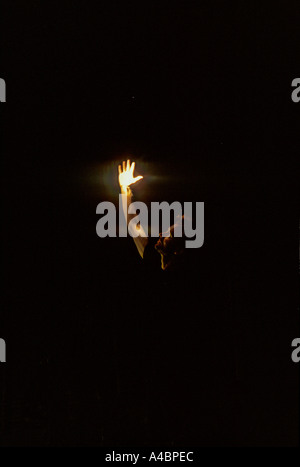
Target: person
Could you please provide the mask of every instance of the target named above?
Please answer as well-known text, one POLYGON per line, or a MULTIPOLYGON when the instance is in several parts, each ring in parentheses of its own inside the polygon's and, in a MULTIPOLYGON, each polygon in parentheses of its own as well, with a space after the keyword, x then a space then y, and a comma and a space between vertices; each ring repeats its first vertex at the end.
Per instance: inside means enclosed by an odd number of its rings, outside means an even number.
MULTIPOLYGON (((147 261, 155 262, 155 255, 153 256, 153 246, 157 253, 159 253, 161 261, 161 268, 163 271, 168 270, 168 271, 178 269, 180 262, 182 265, 182 257, 184 250, 185 241, 184 237, 175 237, 174 233, 175 233, 176 224, 174 224, 165 232, 159 234, 159 237, 153 245, 153 243, 146 234, 141 226, 139 226, 140 234, 141 235, 133 237, 135 244, 140 255, 143 259, 147 258, 147 261)), ((127 164, 124 160, 123 164, 118 166, 119 174, 119 183, 122 195, 125 195, 122 207, 128 225, 135 216, 132 214, 127 214, 129 205, 132 203, 132 193, 131 186, 143 178, 143 176, 134 177, 135 162, 130 163, 130 160, 127 160, 127 164)), ((183 215, 181 221, 184 217, 183 215)))
MULTIPOLYGON (((188 443, 196 445, 215 445, 220 437, 219 429, 222 418, 222 394, 224 390, 224 383, 220 384, 217 370, 219 358, 218 348, 222 331, 220 317, 219 303, 216 299, 220 293, 219 284, 208 270, 214 268, 214 264, 204 252, 184 248, 185 238, 174 236, 175 224, 165 232, 159 234, 159 238, 147 237, 140 226, 141 235, 132 238, 143 261, 139 270, 132 274, 134 287, 130 288, 135 305, 127 304, 131 319, 139 323, 139 330, 132 338, 135 342, 143 363, 136 367, 133 373, 138 380, 145 380, 143 394, 147 394, 146 415, 149 443, 156 443, 166 446, 184 445, 188 443)), ((125 214, 132 201, 132 186, 144 177, 134 175, 135 163, 128 160, 118 167, 120 191, 124 195, 122 207, 125 214)), ((127 225, 136 215, 127 214, 127 225)), ((127 363, 130 367, 134 359, 127 363)))

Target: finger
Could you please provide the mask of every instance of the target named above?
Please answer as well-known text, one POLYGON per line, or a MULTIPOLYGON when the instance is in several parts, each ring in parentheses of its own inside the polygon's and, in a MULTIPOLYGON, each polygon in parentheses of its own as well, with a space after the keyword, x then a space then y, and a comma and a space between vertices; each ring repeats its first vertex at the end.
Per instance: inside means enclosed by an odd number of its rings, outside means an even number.
POLYGON ((127 160, 127 171, 131 170, 130 169, 130 160, 127 160))
POLYGON ((118 168, 118 173, 121 174, 122 172, 121 165, 119 165, 118 168))
POLYGON ((127 171, 126 170, 125 160, 124 162, 123 160, 123 172, 127 171))
POLYGON ((133 162, 131 166, 131 170, 132 174, 133 174, 135 167, 135 162, 133 162))
POLYGON ((135 183, 140 180, 143 179, 143 176, 138 176, 133 179, 134 180, 134 184, 135 183))

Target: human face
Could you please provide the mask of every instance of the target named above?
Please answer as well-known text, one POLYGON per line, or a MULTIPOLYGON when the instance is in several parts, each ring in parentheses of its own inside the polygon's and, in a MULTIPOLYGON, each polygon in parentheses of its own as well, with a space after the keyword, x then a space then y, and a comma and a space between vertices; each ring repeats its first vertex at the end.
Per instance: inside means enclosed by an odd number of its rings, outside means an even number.
POLYGON ((171 233, 169 228, 169 231, 162 233, 159 234, 159 238, 156 244, 155 245, 155 249, 160 253, 161 257, 161 266, 163 270, 167 269, 170 259, 170 254, 172 251, 172 245, 174 241, 172 235, 172 231, 171 233))
POLYGON ((159 234, 159 238, 156 244, 155 245, 155 249, 161 253, 162 254, 167 254, 169 251, 170 253, 170 246, 171 248, 173 242, 173 238, 171 235, 170 231, 167 231, 167 232, 159 234))

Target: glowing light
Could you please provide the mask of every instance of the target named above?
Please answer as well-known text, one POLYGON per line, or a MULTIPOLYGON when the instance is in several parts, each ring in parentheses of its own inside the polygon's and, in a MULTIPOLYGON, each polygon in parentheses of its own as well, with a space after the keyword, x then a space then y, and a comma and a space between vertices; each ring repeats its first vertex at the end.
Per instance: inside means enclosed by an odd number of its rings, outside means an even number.
POLYGON ((140 176, 134 177, 135 162, 133 162, 130 166, 130 160, 127 160, 127 167, 125 161, 123 161, 123 172, 120 164, 118 168, 119 170, 119 183, 121 187, 125 189, 126 188, 143 178, 143 176, 140 176))

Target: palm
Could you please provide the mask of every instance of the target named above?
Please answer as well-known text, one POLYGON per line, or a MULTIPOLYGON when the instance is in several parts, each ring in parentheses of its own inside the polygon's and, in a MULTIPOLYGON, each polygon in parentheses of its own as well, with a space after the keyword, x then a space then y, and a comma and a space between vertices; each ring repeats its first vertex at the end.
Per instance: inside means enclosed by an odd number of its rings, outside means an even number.
POLYGON ((134 161, 131 165, 129 160, 127 160, 127 166, 124 160, 123 163, 123 171, 121 165, 118 166, 119 174, 119 181, 120 187, 127 187, 135 183, 144 177, 140 176, 134 177, 135 162, 134 161))

